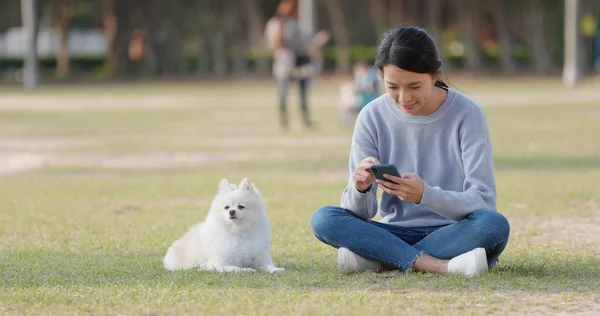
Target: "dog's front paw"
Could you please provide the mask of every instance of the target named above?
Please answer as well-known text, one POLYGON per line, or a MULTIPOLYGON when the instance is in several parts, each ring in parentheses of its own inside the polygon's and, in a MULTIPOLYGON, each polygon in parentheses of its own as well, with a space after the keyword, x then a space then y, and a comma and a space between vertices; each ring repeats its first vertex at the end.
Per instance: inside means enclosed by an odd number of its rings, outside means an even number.
POLYGON ((221 270, 224 272, 241 272, 243 271, 252 272, 256 270, 252 268, 248 268, 233 266, 226 266, 221 270))

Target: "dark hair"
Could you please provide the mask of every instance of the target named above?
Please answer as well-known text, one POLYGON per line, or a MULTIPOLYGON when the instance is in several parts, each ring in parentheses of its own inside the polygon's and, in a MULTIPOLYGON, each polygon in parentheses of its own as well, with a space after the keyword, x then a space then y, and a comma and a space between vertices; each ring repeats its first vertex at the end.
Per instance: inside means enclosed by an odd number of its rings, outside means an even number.
MULTIPOLYGON (((383 66, 391 64, 399 68, 412 72, 434 75, 437 70, 441 68, 441 62, 436 44, 426 31, 420 28, 412 26, 406 27, 398 27, 390 29, 386 32, 377 50, 375 65, 381 74, 383 74, 383 66)), ((434 85, 438 87, 448 89, 447 84, 442 80, 438 78, 434 85)))

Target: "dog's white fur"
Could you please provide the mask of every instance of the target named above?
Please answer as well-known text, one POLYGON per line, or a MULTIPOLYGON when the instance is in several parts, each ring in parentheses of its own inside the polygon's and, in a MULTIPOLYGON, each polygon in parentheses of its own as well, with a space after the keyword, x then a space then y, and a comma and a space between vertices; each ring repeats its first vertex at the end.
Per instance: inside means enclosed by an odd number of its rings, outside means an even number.
POLYGON ((237 271, 254 271, 258 269, 265 270, 269 272, 279 272, 285 269, 275 266, 269 253, 270 249, 270 232, 269 221, 259 191, 249 179, 244 178, 238 188, 226 179, 220 180, 218 193, 213 200, 205 221, 194 226, 181 238, 175 241, 168 250, 163 260, 165 268, 169 270, 176 270, 197 268, 201 270, 214 270, 222 272, 237 271))

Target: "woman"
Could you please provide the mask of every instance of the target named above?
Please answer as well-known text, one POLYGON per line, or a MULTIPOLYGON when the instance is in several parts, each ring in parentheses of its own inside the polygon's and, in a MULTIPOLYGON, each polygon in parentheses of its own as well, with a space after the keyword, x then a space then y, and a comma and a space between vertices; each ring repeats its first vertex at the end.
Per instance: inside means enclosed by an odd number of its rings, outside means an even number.
POLYGON ((299 81, 300 102, 304 124, 306 128, 314 127, 309 115, 307 100, 307 95, 309 80, 320 71, 320 64, 312 54, 329 40, 329 32, 321 31, 312 38, 303 32, 298 21, 298 8, 295 0, 282 0, 277 7, 277 14, 266 23, 265 34, 268 46, 274 53, 273 75, 277 79, 279 88, 279 105, 280 123, 284 129, 288 127, 287 98, 290 84, 293 79, 299 81))
POLYGON ((338 249, 338 269, 344 272, 351 272, 371 270, 382 271, 393 269, 473 275, 488 271, 495 263, 507 244, 509 233, 509 224, 505 217, 496 211, 496 196, 491 143, 484 111, 470 98, 450 88, 439 78, 441 63, 435 43, 424 30, 414 27, 401 27, 388 30, 378 48, 375 64, 382 77, 387 93, 368 104, 360 113, 356 122, 349 159, 350 177, 341 199, 341 207, 329 206, 320 208, 312 217, 312 226, 317 239, 338 249), (402 177, 386 176, 391 182, 376 180, 369 167, 381 163, 395 164, 402 177), (383 191, 381 203, 378 210, 376 194, 378 187, 383 191), (371 221, 378 211, 382 218, 381 222, 371 221))

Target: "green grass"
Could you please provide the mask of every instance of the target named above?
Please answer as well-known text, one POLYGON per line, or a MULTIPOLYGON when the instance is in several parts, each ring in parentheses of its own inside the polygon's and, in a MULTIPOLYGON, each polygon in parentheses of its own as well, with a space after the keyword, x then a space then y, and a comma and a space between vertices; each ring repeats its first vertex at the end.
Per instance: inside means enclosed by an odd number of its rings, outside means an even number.
MULTIPOLYGON (((571 102, 568 106, 549 100, 517 106, 485 108, 494 145, 499 210, 512 222, 511 238, 498 266, 487 275, 472 278, 400 272, 342 275, 336 272, 336 251, 316 240, 309 226, 311 213, 322 205, 337 204, 347 180, 347 159, 352 128, 337 124, 336 87, 328 82, 317 86, 312 96, 314 114, 321 128, 314 133, 300 130, 295 98, 291 107, 293 130, 285 134, 278 131, 272 86, 257 83, 234 91, 238 83, 203 86, 136 86, 132 92, 121 86, 110 101, 126 104, 141 94, 170 95, 174 102, 193 102, 179 109, 61 110, 6 109, 0 111, 0 161, 7 155, 26 152, 46 158, 47 166, 23 172, 0 174, 0 314, 111 314, 144 315, 255 314, 264 315, 297 314, 352 315, 409 313, 463 315, 522 313, 544 314, 600 312, 600 239, 596 233, 600 222, 600 124, 600 104, 571 102), (169 245, 193 224, 203 219, 220 179, 225 177, 236 182, 247 176, 261 189, 271 221, 273 259, 287 270, 282 274, 252 273, 222 274, 196 271, 166 272, 160 262, 169 245), (183 159, 169 158, 176 153, 183 159), (52 140, 66 143, 52 145, 52 140)), ((461 90, 483 94, 520 93, 523 82, 459 81, 461 90)), ((88 98, 91 104, 103 91, 101 87, 79 89, 73 94, 64 87, 39 92, 39 97, 88 98)), ((540 96, 559 87, 542 80, 526 83, 539 88, 540 96)), ((31 93, 10 92, 11 98, 27 98, 31 93)))

